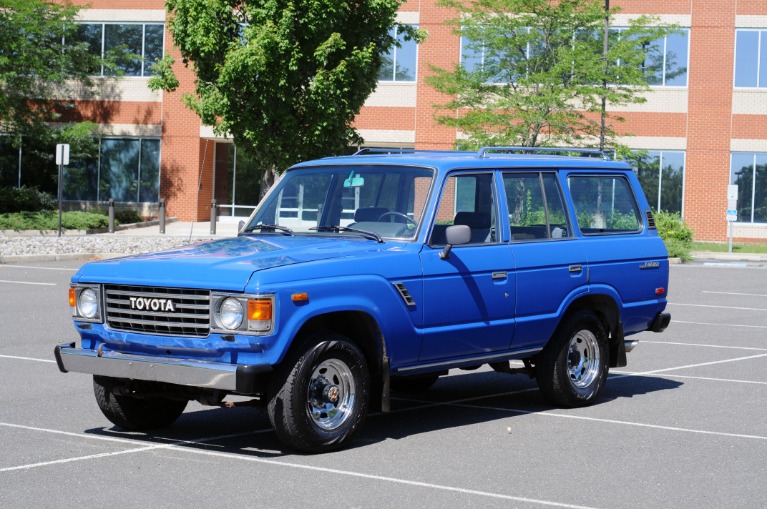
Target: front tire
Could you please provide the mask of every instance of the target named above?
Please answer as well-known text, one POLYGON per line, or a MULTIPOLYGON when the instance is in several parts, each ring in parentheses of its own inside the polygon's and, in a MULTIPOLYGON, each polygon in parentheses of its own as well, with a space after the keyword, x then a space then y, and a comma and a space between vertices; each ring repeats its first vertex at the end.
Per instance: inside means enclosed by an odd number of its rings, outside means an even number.
POLYGON ((175 422, 187 406, 188 401, 154 396, 145 398, 121 395, 115 394, 114 389, 118 385, 117 380, 109 377, 94 375, 93 380, 94 392, 98 406, 107 419, 117 426, 127 430, 140 431, 162 428, 175 422))
POLYGON ((339 334, 326 332, 316 334, 308 339, 295 354, 285 361, 274 377, 269 393, 268 414, 278 438, 287 445, 301 451, 316 453, 339 449, 351 441, 365 419, 370 395, 370 376, 366 360, 360 350, 347 338, 339 334))
POLYGON ((555 405, 567 407, 580 407, 590 405, 597 401, 603 390, 608 376, 609 362, 607 334, 601 321, 595 313, 586 310, 576 312, 560 327, 546 346, 536 359, 536 377, 541 391, 546 399, 555 405))

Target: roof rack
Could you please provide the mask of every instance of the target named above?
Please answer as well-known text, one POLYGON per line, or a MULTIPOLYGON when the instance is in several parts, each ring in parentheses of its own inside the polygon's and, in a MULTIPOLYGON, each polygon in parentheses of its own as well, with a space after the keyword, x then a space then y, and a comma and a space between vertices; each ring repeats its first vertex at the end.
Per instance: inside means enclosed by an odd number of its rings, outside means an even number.
POLYGON ((365 147, 360 149, 352 155, 355 156, 361 155, 380 154, 390 154, 397 153, 401 154, 406 153, 414 153, 416 149, 410 148, 385 148, 369 147, 365 147))
POLYGON ((488 157, 488 152, 497 152, 530 154, 543 153, 565 155, 575 155, 587 157, 598 157, 608 161, 610 158, 605 152, 597 149, 591 149, 572 147, 536 147, 514 146, 508 147, 482 147, 476 152, 476 157, 481 159, 488 157))

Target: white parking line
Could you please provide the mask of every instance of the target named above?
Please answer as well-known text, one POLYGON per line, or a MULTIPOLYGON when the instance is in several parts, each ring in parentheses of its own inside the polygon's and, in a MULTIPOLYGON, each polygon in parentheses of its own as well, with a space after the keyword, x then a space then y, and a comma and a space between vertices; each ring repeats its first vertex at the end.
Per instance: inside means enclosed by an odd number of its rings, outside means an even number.
POLYGON ((702 291, 702 293, 707 294, 718 294, 727 295, 746 296, 763 297, 767 297, 767 294, 740 293, 736 292, 709 291, 702 291))
POLYGON ((674 367, 647 371, 638 373, 637 376, 647 375, 685 369, 714 365, 745 360, 749 360, 767 357, 767 353, 757 355, 708 362, 674 367))
POLYGON ((24 269, 47 270, 51 270, 68 271, 75 272, 80 269, 72 268, 48 267, 18 265, 0 264, 0 268, 20 268, 24 269))
POLYGON ((694 304, 684 303, 670 302, 667 304, 674 306, 699 307, 705 308, 726 309, 737 310, 760 311, 767 311, 767 309, 763 308, 736 307, 730 306, 707 305, 701 304, 694 304))
MULTIPOLYGON (((315 466, 242 455, 234 453, 228 453, 190 448, 185 446, 200 444, 218 439, 250 435, 250 433, 223 436, 191 441, 178 441, 167 444, 158 444, 121 451, 117 451, 63 459, 0 469, 0 473, 19 470, 23 470, 73 462, 90 460, 126 454, 137 453, 161 449, 169 449, 197 454, 283 467, 312 471, 385 482, 450 492, 545 506, 575 509, 595 509, 591 507, 509 495, 404 479, 315 466)), ((77 434, 41 428, 35 428, 0 422, 0 426, 75 436, 81 438, 97 438, 91 435, 77 434)), ((133 441, 122 439, 122 441, 136 445, 133 441)))
POLYGON ((644 376, 660 378, 661 377, 668 377, 676 379, 686 379, 718 382, 733 383, 757 385, 763 385, 767 386, 767 382, 745 380, 729 379, 706 377, 683 375, 679 375, 671 373, 664 373, 663 375, 657 374, 650 374, 637 372, 615 371, 611 371, 611 378, 620 378, 636 376, 644 376))
POLYGON ((689 321, 673 320, 671 324, 687 324, 709 326, 714 326, 735 327, 750 328, 767 329, 767 326, 755 325, 732 324, 716 323, 699 322, 689 321))
POLYGON ((56 286, 56 284, 54 283, 31 282, 22 281, 6 280, 5 280, 0 280, 0 283, 11 283, 27 285, 51 286, 56 286))
POLYGON ((55 363, 55 361, 53 360, 45 359, 33 358, 18 356, 4 355, 0 355, 0 358, 12 359, 17 360, 22 360, 39 362, 50 363, 55 363))
POLYGON ((763 351, 767 352, 767 348, 750 347, 746 347, 726 345, 698 344, 694 343, 674 342, 643 340, 639 340, 641 345, 647 344, 660 345, 669 345, 686 346, 707 348, 724 349, 744 350, 751 351, 763 351))

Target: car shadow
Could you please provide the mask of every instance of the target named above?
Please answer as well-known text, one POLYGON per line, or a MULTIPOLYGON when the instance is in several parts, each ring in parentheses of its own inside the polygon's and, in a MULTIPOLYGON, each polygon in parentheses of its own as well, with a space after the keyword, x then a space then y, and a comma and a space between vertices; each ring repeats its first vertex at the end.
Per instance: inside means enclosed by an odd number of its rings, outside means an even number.
MULTIPOLYGON (((455 376, 442 377, 429 391, 415 393, 392 393, 390 413, 370 413, 355 441, 346 449, 364 447, 372 443, 408 438, 421 434, 491 422, 519 415, 568 410, 553 407, 541 395, 534 379, 487 371, 455 376)), ((143 444, 172 445, 261 458, 272 458, 297 454, 279 441, 272 430, 265 408, 257 404, 240 403, 232 408, 216 407, 203 407, 193 402, 175 423, 167 428, 150 432, 129 432, 116 427, 103 427, 88 429, 87 433, 118 438, 143 444)), ((637 397, 678 388, 682 382, 661 377, 636 375, 611 375, 597 407, 620 399, 637 397)))

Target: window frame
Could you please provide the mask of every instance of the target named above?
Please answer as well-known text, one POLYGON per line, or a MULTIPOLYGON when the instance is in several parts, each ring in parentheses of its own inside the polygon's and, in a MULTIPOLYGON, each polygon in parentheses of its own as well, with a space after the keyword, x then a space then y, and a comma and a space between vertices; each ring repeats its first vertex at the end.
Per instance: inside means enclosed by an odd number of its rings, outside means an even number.
POLYGON ((733 89, 740 89, 749 90, 767 89, 767 73, 762 68, 762 64, 767 67, 767 55, 762 55, 762 49, 763 45, 767 50, 767 43, 763 42, 767 37, 767 28, 736 28, 734 37, 733 70, 733 89), (755 63, 756 71, 756 85, 737 85, 738 55, 738 35, 741 33, 748 33, 750 32, 756 33, 757 37, 756 46, 756 62, 751 62, 752 66, 755 63), (765 75, 764 83, 761 83, 763 71, 765 75))
MULTIPOLYGON (((78 21, 76 25, 93 25, 100 26, 100 58, 103 59, 106 51, 106 26, 110 25, 115 26, 124 25, 141 26, 141 45, 139 58, 140 62, 140 74, 136 75, 125 74, 118 77, 121 78, 148 78, 154 75, 148 70, 151 63, 146 60, 147 25, 156 25, 162 27, 162 32, 161 53, 159 57, 163 57, 166 43, 165 30, 165 22, 137 22, 133 21, 129 22, 117 21, 78 21)), ((92 76, 100 77, 114 77, 114 75, 106 73, 103 63, 100 66, 99 73, 92 76)))

